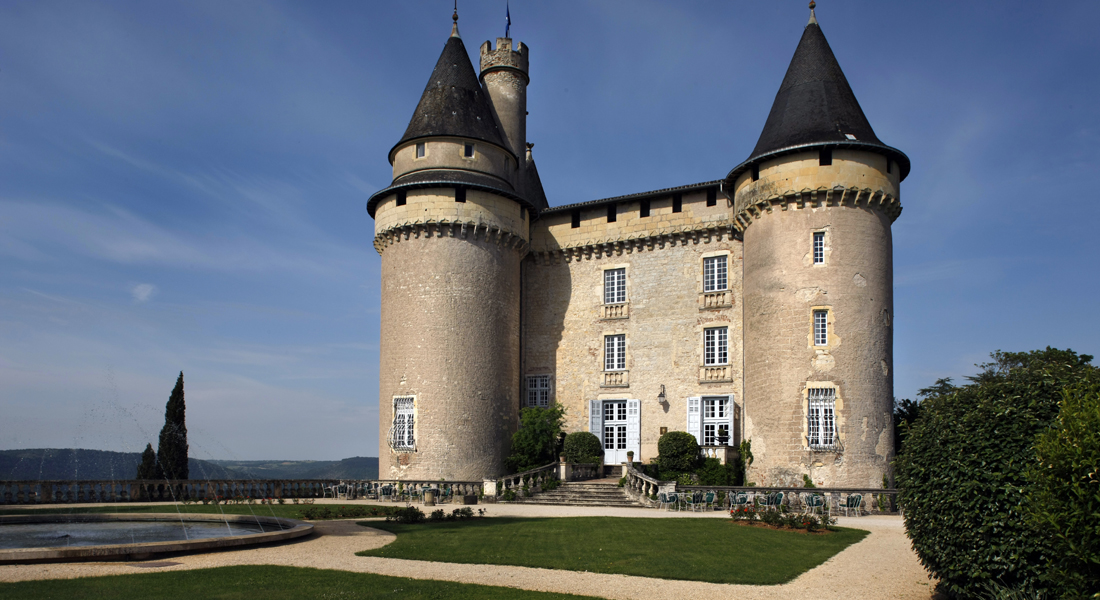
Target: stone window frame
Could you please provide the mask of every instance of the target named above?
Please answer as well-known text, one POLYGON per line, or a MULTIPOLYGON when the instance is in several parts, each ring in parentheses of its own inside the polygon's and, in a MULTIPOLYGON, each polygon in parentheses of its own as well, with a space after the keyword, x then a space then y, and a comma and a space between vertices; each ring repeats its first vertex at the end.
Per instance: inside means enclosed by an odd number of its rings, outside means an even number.
POLYGON ((463 142, 460 148, 460 155, 463 159, 468 161, 472 161, 476 160, 477 156, 477 144, 473 142, 463 142), (466 152, 467 147, 470 151, 471 154, 467 155, 466 152))
POLYGON ((730 291, 730 266, 732 253, 728 250, 720 250, 704 253, 700 257, 699 283, 698 288, 701 293, 711 293, 725 291, 730 291), (713 259, 725 256, 725 287, 719 289, 707 290, 706 265, 708 259, 713 259))
POLYGON ((529 407, 548 408, 553 404, 554 390, 552 374, 536 374, 529 374, 525 376, 525 385, 523 407, 525 408, 529 407), (531 385, 532 381, 537 381, 545 383, 545 386, 540 386, 533 389, 531 385), (531 403, 531 395, 532 391, 536 391, 536 399, 535 403, 531 403), (545 391, 545 404, 541 403, 542 398, 537 397, 545 391))
POLYGON ((403 394, 392 396, 392 418, 388 442, 391 449, 396 452, 416 452, 417 398, 416 394, 403 394), (396 439, 399 434, 403 434, 401 440, 396 439))
POLYGON ((602 268, 602 278, 601 278, 603 290, 602 299, 602 304, 606 305, 611 304, 626 304, 629 300, 629 276, 628 265, 623 264, 617 265, 609 265, 602 268), (622 299, 609 302, 607 293, 608 273, 614 271, 622 271, 622 299))
POLYGON ((629 360, 628 347, 628 337, 625 332, 606 332, 602 335, 603 345, 603 350, 601 354, 601 372, 617 372, 628 371, 629 360), (621 359, 621 368, 607 368, 608 364, 608 343, 611 338, 622 337, 621 356, 617 357, 621 359))
POLYGON ((423 142, 414 142, 414 160, 424 160, 428 155, 426 142, 422 141, 423 142))
POLYGON ((702 365, 705 367, 730 366, 730 353, 729 324, 717 324, 713 326, 705 326, 703 329, 703 350, 702 354, 703 358, 702 365), (707 339, 709 332, 714 332, 714 355, 713 362, 708 362, 707 347, 708 344, 707 339), (725 361, 721 362, 718 361, 720 341, 719 331, 725 330, 724 348, 725 352, 725 361))
POLYGON ((815 268, 827 267, 829 265, 832 246, 831 232, 829 227, 823 227, 811 231, 811 247, 810 251, 807 255, 809 265, 815 268), (822 241, 821 256, 821 261, 817 262, 816 238, 820 233, 822 241))
POLYGON ((827 352, 836 346, 839 341, 836 331, 835 314, 832 306, 826 305, 810 307, 808 341, 809 348, 818 351, 827 352), (818 315, 824 312, 825 318, 824 322, 825 330, 824 343, 820 345, 817 328, 818 315))
MULTIPOLYGON (((843 415, 844 401, 839 386, 833 381, 807 381, 804 385, 801 395, 802 412, 803 416, 802 435, 803 446, 805 450, 843 452, 843 415), (833 431, 833 440, 829 443, 811 443, 811 423, 814 416, 811 396, 814 394, 810 390, 828 390, 832 392, 832 406, 831 423, 833 431)), ((827 421, 823 414, 819 419, 822 425, 827 421)))

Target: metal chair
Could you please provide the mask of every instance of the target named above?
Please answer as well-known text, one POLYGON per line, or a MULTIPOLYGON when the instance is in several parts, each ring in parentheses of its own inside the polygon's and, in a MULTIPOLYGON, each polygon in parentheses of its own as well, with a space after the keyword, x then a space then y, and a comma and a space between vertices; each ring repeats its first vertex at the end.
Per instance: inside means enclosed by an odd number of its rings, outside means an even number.
POLYGON ((807 511, 812 514, 823 512, 825 503, 825 497, 818 494, 810 493, 805 495, 804 506, 807 511))
POLYGON ((750 504, 748 494, 743 492, 738 492, 736 493, 731 493, 729 497, 729 506, 730 510, 747 506, 750 504))
POLYGON ((662 492, 658 494, 658 499, 657 501, 658 505, 658 509, 666 508, 670 505, 668 494, 662 492))
POLYGON ((845 516, 848 516, 849 511, 854 511, 856 516, 861 516, 862 494, 849 494, 847 497, 842 507, 845 512, 845 516))
POLYGON ((764 505, 767 510, 780 510, 781 508, 784 497, 784 492, 776 492, 766 496, 765 499, 764 505))
POLYGON ((713 504, 715 503, 716 494, 713 492, 707 492, 704 497, 703 503, 705 508, 709 508, 713 504))

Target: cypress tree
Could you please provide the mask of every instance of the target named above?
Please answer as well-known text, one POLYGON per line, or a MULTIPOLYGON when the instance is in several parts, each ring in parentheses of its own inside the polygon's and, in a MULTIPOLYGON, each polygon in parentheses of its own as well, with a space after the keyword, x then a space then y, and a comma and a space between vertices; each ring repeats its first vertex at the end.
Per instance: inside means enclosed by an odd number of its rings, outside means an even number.
POLYGON ((158 472, 156 454, 151 445, 149 443, 142 454, 142 458, 137 471, 136 479, 159 479, 160 475, 158 472))
POLYGON ((189 479, 187 433, 185 421, 185 409, 183 371, 181 371, 166 406, 165 423, 160 433, 158 451, 157 455, 159 466, 166 478, 173 479, 189 479))

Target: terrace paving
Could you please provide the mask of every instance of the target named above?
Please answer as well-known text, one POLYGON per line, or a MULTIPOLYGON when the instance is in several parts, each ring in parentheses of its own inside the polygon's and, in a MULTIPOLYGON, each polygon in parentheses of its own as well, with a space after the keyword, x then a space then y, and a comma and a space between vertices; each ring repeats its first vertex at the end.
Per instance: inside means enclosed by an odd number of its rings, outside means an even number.
MULTIPOLYGON (((300 541, 241 550, 173 557, 170 562, 150 561, 144 563, 100 562, 29 565, 0 565, 0 582, 70 578, 206 568, 235 565, 281 565, 373 573, 392 576, 511 587, 529 590, 592 595, 613 599, 680 600, 689 597, 748 600, 769 598, 860 599, 899 599, 926 600, 932 597, 932 583, 912 550, 899 516, 840 517, 840 525, 868 530, 870 535, 789 583, 776 586, 732 585, 510 566, 458 564, 356 556, 354 552, 381 547, 396 538, 390 533, 355 525, 360 519, 316 522, 315 534, 300 541)), ((492 504, 483 506, 490 516, 544 517, 589 516, 680 518, 727 518, 724 512, 680 512, 628 507, 580 507, 522 504, 492 504)), ((317 504, 346 503, 325 498, 317 504)), ((353 504, 376 504, 352 500, 353 504)))

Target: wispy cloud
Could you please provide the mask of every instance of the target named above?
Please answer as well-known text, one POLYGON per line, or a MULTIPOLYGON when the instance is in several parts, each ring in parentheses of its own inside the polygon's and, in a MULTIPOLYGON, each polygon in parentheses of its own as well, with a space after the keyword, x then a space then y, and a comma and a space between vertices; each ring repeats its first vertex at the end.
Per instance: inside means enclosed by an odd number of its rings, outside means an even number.
POLYGON ((140 283, 132 286, 130 291, 135 303, 144 303, 150 300, 157 291, 157 287, 155 285, 146 283, 140 283))

